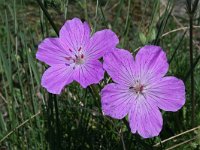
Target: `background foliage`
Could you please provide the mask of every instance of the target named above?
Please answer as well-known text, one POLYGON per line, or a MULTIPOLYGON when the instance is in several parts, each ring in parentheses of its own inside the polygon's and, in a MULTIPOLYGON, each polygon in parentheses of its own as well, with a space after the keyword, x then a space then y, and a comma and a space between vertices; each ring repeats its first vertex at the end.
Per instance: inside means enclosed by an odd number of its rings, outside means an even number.
POLYGON ((56 33, 37 1, 33 0, 0 0, 0 149, 111 149, 200 149, 200 110, 200 63, 198 62, 200 58, 200 5, 190 3, 194 3, 199 0, 141 0, 40 0, 59 30, 66 20, 78 17, 89 22, 93 32, 107 28, 111 28, 120 37, 120 43, 117 47, 122 47, 131 51, 134 55, 140 47, 146 44, 154 44, 162 46, 167 54, 170 65, 170 69, 167 75, 172 75, 182 79, 186 85, 187 100, 183 109, 177 112, 162 112, 164 122, 163 129, 159 137, 148 139, 142 139, 140 136, 132 134, 126 126, 127 122, 120 120, 116 120, 103 116, 101 111, 100 100, 98 93, 108 81, 108 75, 100 84, 83 90, 77 83, 74 83, 64 89, 63 94, 57 97, 53 95, 48 94, 46 90, 41 87, 40 82, 41 76, 47 66, 36 60, 35 55, 37 50, 37 46, 45 37, 57 37, 56 33), (191 75, 194 77, 194 83, 190 81, 191 75), (194 12, 190 11, 189 7, 194 8, 194 12), (193 34, 189 34, 193 26, 193 34), (176 138, 172 136, 182 134, 176 138), (191 58, 191 49, 193 53, 191 58))

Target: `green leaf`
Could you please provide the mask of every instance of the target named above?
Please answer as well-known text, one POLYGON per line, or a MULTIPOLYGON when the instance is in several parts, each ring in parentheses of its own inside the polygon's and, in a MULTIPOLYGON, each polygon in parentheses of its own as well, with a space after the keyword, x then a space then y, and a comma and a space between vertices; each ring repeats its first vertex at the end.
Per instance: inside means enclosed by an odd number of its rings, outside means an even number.
POLYGON ((143 45, 145 45, 147 40, 145 35, 141 32, 139 34, 140 41, 141 41, 143 45))

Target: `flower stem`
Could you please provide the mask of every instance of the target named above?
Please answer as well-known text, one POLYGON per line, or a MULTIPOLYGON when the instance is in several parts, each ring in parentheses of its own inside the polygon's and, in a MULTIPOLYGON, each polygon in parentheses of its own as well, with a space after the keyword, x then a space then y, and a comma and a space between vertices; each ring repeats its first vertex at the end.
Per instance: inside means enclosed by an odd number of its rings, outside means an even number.
POLYGON ((61 143, 60 145, 61 138, 60 129, 61 126, 60 125, 59 110, 58 111, 57 97, 56 95, 53 95, 54 104, 56 119, 56 141, 57 149, 61 149, 60 148, 61 143))
POLYGON ((196 59, 194 63, 192 68, 190 68, 190 69, 187 73, 183 79, 184 82, 186 82, 190 76, 191 72, 191 70, 195 68, 197 65, 200 59, 200 54, 196 59))
POLYGON ((41 1, 42 0, 36 0, 42 10, 47 18, 49 22, 53 28, 57 35, 58 37, 59 33, 59 32, 51 17, 45 7, 41 1))
POLYGON ((193 58, 193 22, 194 16, 197 10, 198 6, 199 0, 193 0, 195 1, 187 0, 186 1, 186 6, 189 17, 189 32, 190 38, 189 42, 190 52, 190 64, 191 74, 190 78, 191 82, 191 91, 190 96, 192 104, 192 116, 191 123, 193 127, 195 123, 195 107, 194 90, 194 75, 193 58))
POLYGON ((191 93, 190 97, 191 95, 192 107, 192 126, 194 126, 195 114, 195 106, 194 91, 194 76, 193 61, 193 15, 191 12, 189 19, 189 27, 190 25, 189 33, 190 35, 190 39, 189 43, 190 41, 189 47, 190 45, 190 60, 191 76, 191 80, 190 78, 191 82, 191 93))
POLYGON ((54 139, 55 135, 55 131, 53 129, 53 124, 54 120, 53 113, 53 95, 51 94, 49 94, 48 100, 47 115, 47 119, 48 129, 47 133, 48 137, 47 139, 49 143, 49 147, 51 150, 55 149, 55 141, 54 139))

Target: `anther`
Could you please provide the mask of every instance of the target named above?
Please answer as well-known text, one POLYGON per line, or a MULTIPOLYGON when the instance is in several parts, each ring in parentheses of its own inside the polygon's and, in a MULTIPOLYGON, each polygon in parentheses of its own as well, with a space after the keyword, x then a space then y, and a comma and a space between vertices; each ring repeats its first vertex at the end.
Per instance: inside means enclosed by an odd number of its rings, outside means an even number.
POLYGON ((65 63, 66 66, 71 66, 69 64, 65 63))
POLYGON ((63 57, 67 60, 73 59, 72 58, 72 57, 63 57))
POLYGON ((81 51, 81 47, 77 50, 80 51, 81 51))

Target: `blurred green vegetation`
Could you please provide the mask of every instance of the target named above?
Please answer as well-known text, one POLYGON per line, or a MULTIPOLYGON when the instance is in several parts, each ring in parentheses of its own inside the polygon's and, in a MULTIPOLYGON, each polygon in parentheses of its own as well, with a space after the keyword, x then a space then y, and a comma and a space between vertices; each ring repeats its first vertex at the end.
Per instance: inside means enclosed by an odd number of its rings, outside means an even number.
MULTIPOLYGON (((200 63, 198 63, 200 52, 200 10, 198 6, 194 20, 193 48, 194 52, 194 62, 197 60, 194 70, 194 92, 195 108, 192 107, 192 102, 190 98, 191 86, 189 78, 190 73, 189 40, 189 18, 186 11, 177 14, 177 10, 181 9, 179 5, 179 1, 167 0, 62 0, 41 0, 59 30, 65 21, 74 17, 78 17, 88 21, 91 27, 93 32, 107 28, 111 28, 120 37, 120 42, 119 47, 130 50, 134 55, 140 47, 146 44, 153 44, 160 45, 166 51, 168 59, 170 63, 170 69, 167 75, 172 75, 184 80, 186 85, 187 100, 183 109, 177 112, 163 112, 164 125, 160 136, 150 139, 143 139, 137 135, 130 133, 122 120, 115 120, 102 115, 99 96, 92 94, 92 88, 83 89, 76 83, 71 84, 64 89, 62 95, 56 97, 48 94, 46 90, 41 87, 40 82, 41 75, 48 66, 36 60, 35 55, 39 43, 46 37, 55 37, 56 34, 36 0, 0 0, 0 149, 90 149, 168 149, 200 149, 200 129, 196 128, 190 132, 184 132, 200 125, 200 63), (184 134, 176 138, 170 139, 166 142, 162 143, 163 140, 171 137, 180 133, 184 134), (192 113, 195 113, 192 119, 192 113)), ((108 82, 107 77, 96 87, 97 93, 108 82)))

